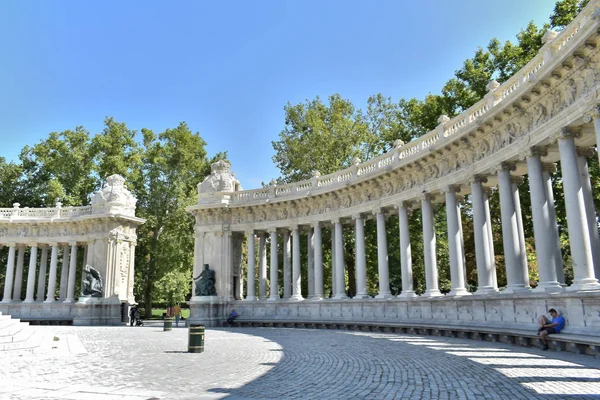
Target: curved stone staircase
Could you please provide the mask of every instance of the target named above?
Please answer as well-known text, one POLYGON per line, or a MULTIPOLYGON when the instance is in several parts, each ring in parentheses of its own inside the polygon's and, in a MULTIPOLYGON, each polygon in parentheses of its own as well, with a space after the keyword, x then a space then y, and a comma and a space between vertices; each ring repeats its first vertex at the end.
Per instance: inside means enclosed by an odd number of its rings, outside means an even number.
POLYGON ((22 322, 18 319, 11 318, 11 316, 0 313, 0 357, 11 356, 20 356, 39 352, 46 348, 45 344, 49 343, 49 339, 46 335, 32 327, 28 323, 22 322))

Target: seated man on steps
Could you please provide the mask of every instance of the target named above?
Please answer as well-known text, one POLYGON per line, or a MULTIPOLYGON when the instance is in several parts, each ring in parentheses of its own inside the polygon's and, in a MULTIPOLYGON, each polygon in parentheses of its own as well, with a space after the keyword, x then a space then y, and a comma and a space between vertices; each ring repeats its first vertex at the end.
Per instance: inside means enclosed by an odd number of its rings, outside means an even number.
POLYGON ((548 350, 547 339, 548 335, 558 333, 564 328, 565 322, 564 318, 558 314, 559 313, 553 308, 548 311, 552 319, 550 320, 545 316, 540 316, 538 320, 540 326, 538 330, 538 335, 540 335, 540 339, 542 342, 542 350, 548 350))

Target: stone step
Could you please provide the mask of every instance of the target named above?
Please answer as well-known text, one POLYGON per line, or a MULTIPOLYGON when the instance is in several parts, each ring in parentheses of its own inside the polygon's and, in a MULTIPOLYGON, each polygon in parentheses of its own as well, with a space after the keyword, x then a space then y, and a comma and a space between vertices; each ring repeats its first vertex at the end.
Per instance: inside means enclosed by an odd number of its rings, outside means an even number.
POLYGON ((17 342, 9 343, 0 343, 0 352, 7 355, 12 355, 12 356, 25 354, 32 353, 39 349, 44 339, 44 335, 31 329, 26 335, 28 336, 25 339, 17 342))
POLYGON ((7 343, 12 343, 21 342, 25 341, 31 336, 32 330, 28 327, 22 324, 15 327, 15 330, 13 330, 11 335, 0 336, 0 345, 7 343))
POLYGON ((0 336, 3 336, 12 335, 14 331, 20 330, 19 329, 19 327, 23 326, 27 326, 24 324, 18 319, 9 319, 7 320, 0 320, 0 336))

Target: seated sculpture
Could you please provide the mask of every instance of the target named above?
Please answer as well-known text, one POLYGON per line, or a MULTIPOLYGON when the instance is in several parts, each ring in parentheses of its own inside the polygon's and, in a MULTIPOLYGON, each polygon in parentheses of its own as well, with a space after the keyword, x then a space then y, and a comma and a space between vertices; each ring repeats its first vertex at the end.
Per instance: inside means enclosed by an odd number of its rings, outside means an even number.
POLYGON ((82 295, 86 296, 97 297, 102 297, 103 287, 103 281, 99 271, 89 265, 86 264, 83 269, 82 290, 82 295))
POLYGON ((216 292, 215 283, 216 282, 215 275, 215 271, 209 268, 209 264, 204 264, 204 270, 194 279, 195 285, 195 296, 216 296, 216 292))

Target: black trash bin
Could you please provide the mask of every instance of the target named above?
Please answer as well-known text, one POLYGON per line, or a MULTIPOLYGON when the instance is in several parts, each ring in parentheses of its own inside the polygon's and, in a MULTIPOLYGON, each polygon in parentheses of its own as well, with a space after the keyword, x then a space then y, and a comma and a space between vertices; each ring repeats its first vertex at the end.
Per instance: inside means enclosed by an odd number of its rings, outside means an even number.
POLYGON ((204 351, 204 344, 205 326, 197 324, 190 324, 189 329, 188 352, 193 353, 200 353, 204 351))
POLYGON ((173 318, 171 317, 165 317, 164 322, 164 331, 170 331, 172 330, 173 322, 173 318))

